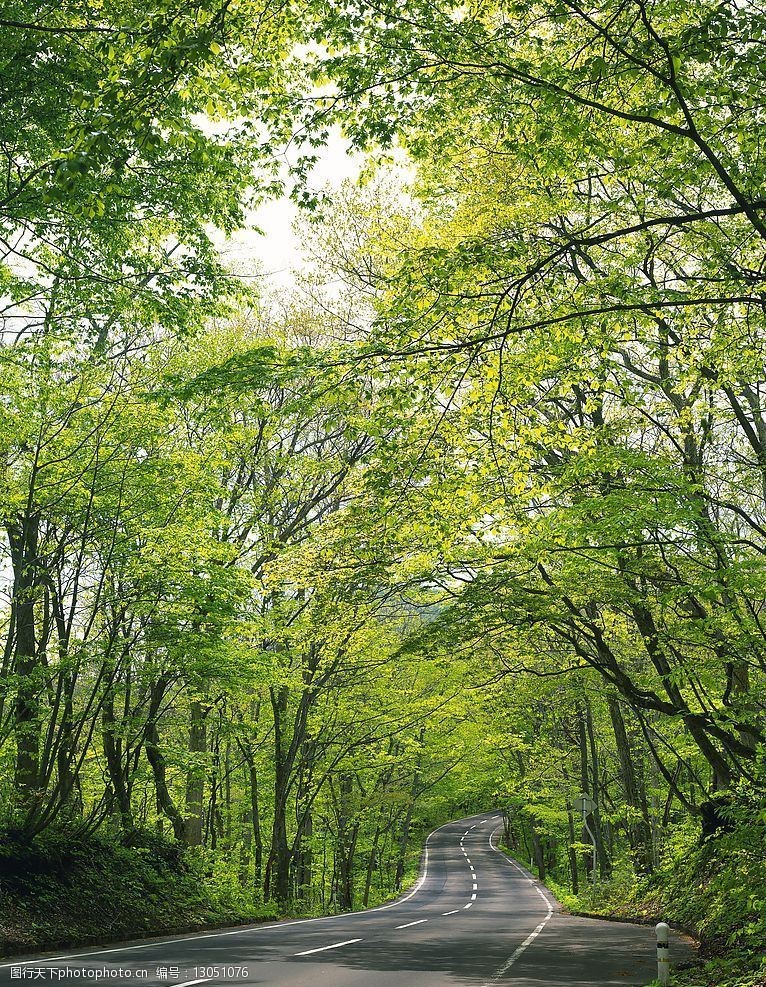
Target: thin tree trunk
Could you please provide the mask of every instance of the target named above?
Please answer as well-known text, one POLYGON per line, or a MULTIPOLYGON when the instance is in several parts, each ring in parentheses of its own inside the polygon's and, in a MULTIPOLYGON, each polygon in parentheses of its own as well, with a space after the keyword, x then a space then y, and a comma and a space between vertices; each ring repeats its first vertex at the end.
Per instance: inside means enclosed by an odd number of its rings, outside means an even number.
POLYGON ((369 903, 371 889, 372 879, 377 861, 377 855, 378 847, 381 831, 380 823, 377 823, 371 849, 367 860, 362 907, 367 908, 369 903))
POLYGON ((248 767, 250 785, 251 807, 254 850, 254 882, 260 893, 263 877, 263 842, 260 815, 259 798, 258 777, 255 762, 251 755, 248 767))

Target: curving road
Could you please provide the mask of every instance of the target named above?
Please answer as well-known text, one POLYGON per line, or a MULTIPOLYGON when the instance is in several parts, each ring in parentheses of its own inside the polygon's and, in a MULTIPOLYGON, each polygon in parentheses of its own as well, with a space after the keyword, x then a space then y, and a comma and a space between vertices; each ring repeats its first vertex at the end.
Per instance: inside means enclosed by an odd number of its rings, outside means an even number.
MULTIPOLYGON (((33 980, 58 983, 65 987, 86 983, 185 987, 250 984, 259 987, 490 987, 512 984, 516 987, 604 987, 647 984, 654 976, 654 935, 650 928, 563 916, 550 896, 527 871, 498 851, 494 841, 501 828, 501 815, 491 813, 449 823, 429 836, 422 875, 411 893, 391 904, 367 911, 316 919, 300 920, 102 948, 97 947, 43 958, 13 960, 0 964, 0 987, 33 980)), ((685 958, 690 948, 674 940, 672 956, 685 958)))

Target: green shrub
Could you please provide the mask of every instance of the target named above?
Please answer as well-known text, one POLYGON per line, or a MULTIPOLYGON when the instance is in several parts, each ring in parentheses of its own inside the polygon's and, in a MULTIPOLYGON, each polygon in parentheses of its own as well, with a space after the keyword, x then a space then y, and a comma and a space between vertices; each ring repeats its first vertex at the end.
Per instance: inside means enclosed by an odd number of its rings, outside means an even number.
POLYGON ((232 883, 203 880, 198 862, 186 855, 182 847, 155 833, 136 831, 125 843, 105 833, 86 835, 61 828, 51 829, 30 841, 11 831, 0 834, 0 952, 7 953, 114 940, 150 934, 164 934, 200 928, 277 917, 273 909, 258 904, 240 893, 234 895, 232 883))

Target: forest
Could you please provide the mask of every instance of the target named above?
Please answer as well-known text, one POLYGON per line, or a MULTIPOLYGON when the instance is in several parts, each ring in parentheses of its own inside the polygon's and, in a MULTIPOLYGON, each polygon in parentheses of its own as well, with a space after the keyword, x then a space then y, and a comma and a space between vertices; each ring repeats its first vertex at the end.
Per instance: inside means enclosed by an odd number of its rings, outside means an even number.
POLYGON ((448 819, 495 808, 506 811, 504 846, 572 910, 673 922, 701 938, 704 964, 680 976, 684 985, 766 985, 766 190, 766 6, 755 0, 460 0, 4 0, 0 14, 0 633, 0 953, 261 918, 351 911, 387 901, 414 881, 425 834, 448 819), (286 289, 270 287, 257 265, 230 265, 223 244, 252 225, 256 207, 282 197, 296 204, 307 265, 286 289), (338 134, 361 162, 358 178, 332 190, 316 185, 312 169, 338 134), (67 907, 74 873, 83 906, 67 907))

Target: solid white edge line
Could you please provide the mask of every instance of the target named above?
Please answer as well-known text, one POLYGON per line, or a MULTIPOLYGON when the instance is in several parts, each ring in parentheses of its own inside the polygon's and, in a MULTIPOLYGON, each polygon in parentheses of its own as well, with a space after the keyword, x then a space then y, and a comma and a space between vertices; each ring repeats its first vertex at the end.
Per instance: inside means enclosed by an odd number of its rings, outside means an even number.
POLYGON ((250 925, 228 931, 207 933, 191 936, 166 939, 155 939, 130 945, 124 945, 101 949, 94 949, 68 954, 59 954, 51 956, 38 956, 31 959, 13 961, 0 963, 0 969, 11 967, 33 965, 44 965, 55 961, 90 956, 104 955, 119 952, 126 952, 159 946, 252 933, 290 927, 297 925, 330 921, 344 919, 354 915, 363 915, 393 908, 405 903, 420 891, 427 877, 428 869, 428 843, 433 835, 456 821, 452 820, 438 827, 427 835, 424 845, 424 857, 423 872, 410 893, 388 904, 358 912, 348 912, 337 915, 323 916, 315 918, 273 922, 267 925, 250 925))
POLYGON ((395 927, 396 930, 408 928, 417 925, 422 924, 428 921, 428 919, 421 919, 395 927))
POLYGON ((498 826, 489 834, 489 845, 491 849, 498 853, 522 875, 526 881, 532 885, 545 903, 547 908, 547 913, 545 917, 503 964, 496 971, 492 978, 482 985, 482 987, 493 987, 497 982, 510 968, 540 934, 553 915, 553 907, 549 899, 532 878, 513 860, 495 846, 493 842, 493 836, 502 827, 498 826))
POLYGON ((297 956, 305 956, 342 947, 343 946, 364 941, 360 938, 356 938, 348 940, 300 952, 292 955, 297 956))

